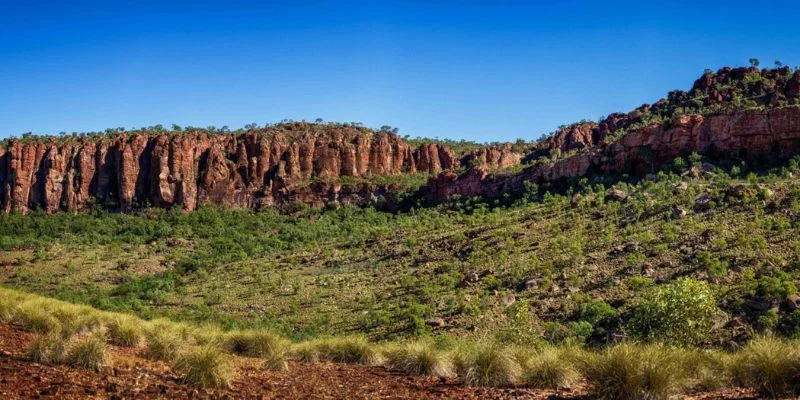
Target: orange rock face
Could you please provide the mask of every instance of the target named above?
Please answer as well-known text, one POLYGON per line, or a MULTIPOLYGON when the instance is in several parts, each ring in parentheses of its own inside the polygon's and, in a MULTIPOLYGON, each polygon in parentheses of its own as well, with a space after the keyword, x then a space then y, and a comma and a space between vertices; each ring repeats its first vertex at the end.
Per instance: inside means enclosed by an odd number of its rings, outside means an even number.
POLYGON ((3 210, 25 213, 33 209, 42 209, 49 213, 64 210, 83 210, 95 203, 118 205, 120 210, 127 211, 147 205, 168 208, 178 207, 189 212, 206 203, 237 208, 256 208, 275 205, 290 201, 318 204, 334 201, 359 204, 380 199, 397 188, 390 186, 360 185, 354 186, 322 183, 346 176, 358 177, 382 175, 398 175, 419 172, 436 173, 458 167, 458 159, 448 147, 426 144, 416 149, 394 134, 386 132, 375 133, 348 127, 322 127, 298 123, 288 127, 288 132, 248 132, 240 135, 193 132, 154 135, 136 134, 120 134, 113 138, 81 139, 66 144, 50 140, 28 143, 13 138, 5 148, 0 148, 0 202, 3 210))
POLYGON ((500 169, 514 166, 520 163, 523 155, 520 153, 514 152, 510 143, 503 143, 486 147, 482 147, 469 151, 463 155, 460 161, 461 165, 491 169, 500 168, 500 169))
POLYGON ((727 114, 704 117, 695 115, 682 116, 669 128, 659 125, 632 131, 618 140, 609 144, 599 142, 588 150, 546 165, 536 165, 516 174, 490 174, 484 169, 469 171, 459 176, 451 172, 443 173, 435 177, 420 190, 429 203, 441 202, 452 196, 470 197, 475 196, 493 196, 499 193, 522 190, 526 181, 539 183, 586 176, 592 171, 603 173, 624 173, 642 176, 658 170, 660 166, 686 152, 697 152, 701 154, 713 154, 741 160, 783 159, 800 154, 800 106, 788 106, 769 110, 753 109, 727 114))

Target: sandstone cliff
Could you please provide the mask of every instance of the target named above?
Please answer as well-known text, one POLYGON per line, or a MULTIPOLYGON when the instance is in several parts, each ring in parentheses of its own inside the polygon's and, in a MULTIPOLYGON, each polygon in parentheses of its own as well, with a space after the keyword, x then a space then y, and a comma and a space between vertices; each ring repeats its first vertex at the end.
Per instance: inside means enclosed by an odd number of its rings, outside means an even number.
POLYGON ((727 114, 709 116, 689 115, 678 117, 671 126, 660 124, 631 131, 620 139, 610 143, 599 142, 573 155, 549 163, 533 165, 516 174, 490 174, 486 168, 473 168, 459 175, 452 171, 443 172, 432 179, 421 191, 429 203, 438 203, 452 196, 470 197, 475 196, 490 196, 523 189, 525 180, 538 183, 585 176, 591 173, 623 173, 639 175, 657 171, 662 164, 684 153, 694 152, 750 161, 786 158, 800 154, 800 106, 786 106, 772 109, 750 109, 727 114))
POLYGON ((382 196, 398 189, 393 185, 343 185, 335 183, 337 178, 408 174, 419 172, 434 174, 459 167, 456 155, 446 146, 426 143, 415 149, 392 133, 371 131, 361 128, 337 126, 331 127, 301 123, 296 123, 265 131, 250 131, 240 135, 199 132, 148 134, 120 134, 110 138, 81 138, 72 142, 49 139, 40 142, 11 139, 6 147, 0 148, 0 204, 5 211, 27 212, 40 207, 48 212, 87 209, 94 202, 116 205, 124 211, 147 205, 169 208, 174 207, 191 210, 202 204, 213 204, 241 208, 256 208, 294 200, 307 203, 320 204, 338 200, 356 203, 375 202, 382 196))

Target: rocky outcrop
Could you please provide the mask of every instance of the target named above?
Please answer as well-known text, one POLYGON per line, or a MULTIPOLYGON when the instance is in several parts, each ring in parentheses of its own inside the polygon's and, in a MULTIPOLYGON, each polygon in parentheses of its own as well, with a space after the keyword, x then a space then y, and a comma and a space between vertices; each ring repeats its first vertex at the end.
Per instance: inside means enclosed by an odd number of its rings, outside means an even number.
POLYGON ((521 162, 523 154, 514 151, 512 144, 508 143, 502 143, 489 146, 476 148, 467 152, 461 157, 460 164, 464 166, 492 169, 502 169, 511 167, 517 165, 521 162))
POLYGON ((493 196, 499 193, 523 190, 525 181, 540 183, 582 177, 592 173, 630 174, 643 176, 648 173, 657 171, 660 166, 686 152, 694 152, 750 161, 769 159, 783 159, 800 154, 800 106, 788 106, 769 110, 759 109, 749 109, 728 114, 708 116, 690 115, 679 117, 670 126, 656 125, 632 131, 618 140, 608 144, 599 143, 590 149, 546 164, 537 164, 515 174, 490 174, 486 168, 477 168, 458 175, 453 172, 445 172, 435 177, 420 190, 429 203, 441 202, 452 196, 468 197, 479 196, 493 196))
POLYGON ((239 135, 193 132, 149 134, 141 133, 119 134, 114 137, 88 138, 59 141, 48 139, 36 141, 10 140, 7 146, 0 148, 0 204, 3 210, 25 213, 35 208, 53 212, 61 210, 83 210, 97 203, 117 206, 123 211, 148 206, 194 210, 200 205, 211 204, 240 208, 255 208, 297 201, 312 204, 335 202, 360 204, 383 201, 400 189, 391 185, 343 185, 335 183, 340 177, 364 177, 422 172, 434 174, 458 167, 458 159, 448 147, 435 144, 424 144, 415 149, 394 134, 344 126, 324 126, 302 123, 294 123, 267 130, 251 131, 239 135))

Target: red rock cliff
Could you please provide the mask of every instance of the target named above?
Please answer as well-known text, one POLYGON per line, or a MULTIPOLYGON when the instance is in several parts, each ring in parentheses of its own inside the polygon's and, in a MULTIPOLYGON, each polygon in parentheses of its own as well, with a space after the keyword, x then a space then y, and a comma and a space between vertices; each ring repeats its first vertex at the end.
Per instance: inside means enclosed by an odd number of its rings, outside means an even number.
POLYGON ((238 208, 267 206, 293 200, 316 204, 337 200, 363 202, 394 190, 393 185, 345 185, 324 183, 342 177, 360 177, 424 172, 434 174, 457 167, 459 161, 450 149, 442 145, 425 144, 415 149, 394 134, 341 126, 331 127, 297 123, 266 131, 250 131, 241 135, 192 132, 153 135, 141 134, 119 134, 115 137, 81 138, 71 142, 48 139, 37 142, 12 139, 6 147, 0 148, 0 204, 3 210, 24 213, 37 208, 50 212, 87 209, 94 202, 116 204, 124 211, 147 205, 192 210, 203 204, 215 204, 238 208))
POLYGON ((625 173, 639 175, 657 171, 660 166, 685 152, 713 153, 735 159, 754 160, 761 158, 781 159, 800 154, 800 106, 787 106, 768 110, 752 109, 727 114, 708 116, 690 115, 678 117, 672 126, 657 125, 632 131, 618 140, 608 144, 599 142, 591 148, 551 163, 529 167, 516 174, 490 174, 486 168, 474 168, 460 175, 451 171, 443 172, 432 179, 420 190, 429 203, 441 202, 452 196, 470 197, 475 196, 492 196, 496 194, 523 189, 525 181, 540 183, 587 176, 590 172, 605 173, 625 173))

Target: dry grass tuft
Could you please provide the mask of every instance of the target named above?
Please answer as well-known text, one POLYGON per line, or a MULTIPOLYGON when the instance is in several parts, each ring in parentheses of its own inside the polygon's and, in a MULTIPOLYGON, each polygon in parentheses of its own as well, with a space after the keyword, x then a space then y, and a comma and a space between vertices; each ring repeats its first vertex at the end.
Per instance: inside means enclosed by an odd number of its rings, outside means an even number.
POLYGON ((800 343, 769 337, 763 337, 751 341, 747 346, 734 356, 730 366, 731 374, 739 385, 755 388, 761 395, 775 398, 793 395, 800 395, 800 343))
POLYGON ((108 364, 108 358, 106 349, 105 332, 98 331, 77 339, 74 343, 69 346, 66 358, 66 362, 74 366, 95 370, 99 370, 103 367, 108 364))
POLYGON ((381 352, 375 344, 371 343, 365 338, 358 336, 350 337, 328 338, 311 341, 295 347, 295 352, 300 360, 304 361, 319 360, 356 364, 375 365, 381 365, 385 360, 381 352))
POLYGON ((141 325, 142 325, 141 321, 131 317, 119 315, 115 317, 106 325, 108 332, 110 342, 115 345, 125 347, 135 347, 141 342, 144 335, 141 325))
POLYGON ((182 352, 177 356, 172 364, 172 368, 184 375, 184 381, 193 386, 203 388, 210 388, 229 387, 233 379, 235 372, 231 357, 217 347, 211 346, 198 346, 182 352))
POLYGON ((283 370, 288 369, 287 356, 290 346, 290 342, 282 337, 270 331, 258 330, 250 330, 246 331, 236 331, 228 333, 225 338, 225 348, 235 354, 256 357, 261 357, 265 359, 264 366, 269 369, 276 370, 283 370))
POLYGON ((608 348, 599 353, 587 353, 582 363, 582 371, 587 380, 594 388, 594 394, 598 399, 619 400, 655 400, 668 399, 677 393, 681 386, 682 374, 678 359, 674 353, 665 347, 657 345, 622 344, 608 348))
POLYGON ((512 387, 521 384, 522 368, 508 349, 491 344, 487 345, 477 345, 473 348, 467 349, 458 349, 454 361, 456 368, 463 376, 466 384, 472 386, 512 387))
POLYGON ((431 343, 426 341, 418 341, 402 344, 396 344, 389 347, 385 350, 386 362, 389 367, 414 375, 424 375, 446 377, 454 376, 454 369, 451 361, 449 357, 446 353, 439 350, 431 343))
POLYGON ((29 345, 26 352, 28 359, 34 362, 45 364, 55 364, 62 363, 64 359, 68 340, 57 332, 50 333, 36 337, 29 345))
POLYGON ((577 348, 565 348, 545 347, 545 348, 533 351, 528 351, 520 350, 516 351, 518 361, 522 369, 521 384, 528 387, 543 389, 549 389, 570 388, 580 380, 581 376, 570 356, 583 351, 577 348))
POLYGON ((184 343, 180 335, 176 332, 170 329, 164 329, 157 325, 146 330, 144 335, 147 348, 147 355, 150 359, 170 362, 174 360, 184 343))

